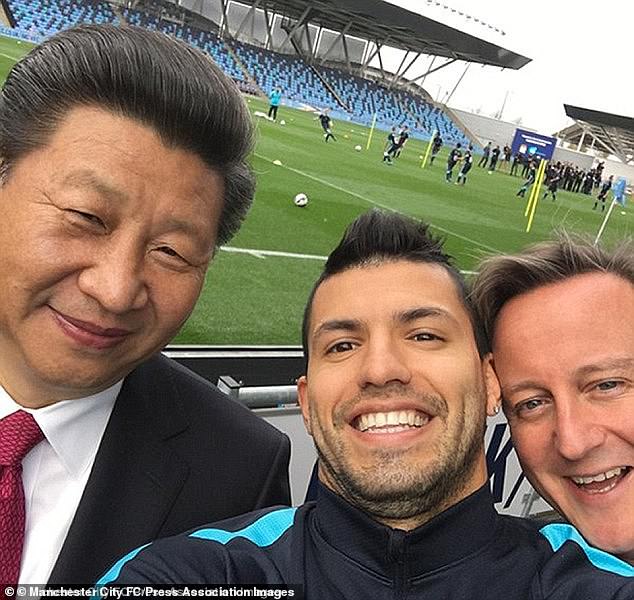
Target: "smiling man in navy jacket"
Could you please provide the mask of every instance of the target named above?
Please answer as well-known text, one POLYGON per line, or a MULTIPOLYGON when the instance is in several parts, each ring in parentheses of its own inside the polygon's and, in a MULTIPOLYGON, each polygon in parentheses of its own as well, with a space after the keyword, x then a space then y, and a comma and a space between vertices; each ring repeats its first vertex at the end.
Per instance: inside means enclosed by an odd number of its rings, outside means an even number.
POLYGON ((302 332, 308 370, 297 384, 304 420, 318 450, 320 487, 317 500, 299 507, 256 512, 140 548, 118 561, 99 583, 104 584, 174 583, 299 584, 309 599, 450 598, 454 600, 624 599, 634 597, 634 573, 611 556, 569 539, 557 538, 528 520, 496 515, 488 485, 483 441, 486 415, 498 412, 501 391, 480 329, 467 298, 464 280, 425 225, 401 216, 373 211, 356 219, 329 258, 307 304, 302 332))

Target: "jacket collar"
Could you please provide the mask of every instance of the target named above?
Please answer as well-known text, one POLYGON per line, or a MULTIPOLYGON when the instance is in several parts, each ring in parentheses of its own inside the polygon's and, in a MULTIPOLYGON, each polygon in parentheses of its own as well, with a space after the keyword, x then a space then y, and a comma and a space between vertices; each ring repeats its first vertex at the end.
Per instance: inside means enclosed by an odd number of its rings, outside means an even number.
POLYGON ((421 526, 409 532, 390 528, 375 521, 367 514, 321 485, 319 491, 313 526, 326 542, 340 552, 376 572, 390 576, 398 563, 404 564, 409 576, 418 576, 451 564, 479 551, 494 539, 497 514, 493 506, 493 501, 487 481, 480 489, 421 526))

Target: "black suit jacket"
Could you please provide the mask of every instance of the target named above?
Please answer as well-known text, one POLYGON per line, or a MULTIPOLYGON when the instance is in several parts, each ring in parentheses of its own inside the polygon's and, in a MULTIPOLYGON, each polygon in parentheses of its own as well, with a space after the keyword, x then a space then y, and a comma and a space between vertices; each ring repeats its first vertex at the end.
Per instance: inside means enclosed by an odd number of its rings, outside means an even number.
POLYGON ((213 385, 171 360, 159 355, 138 367, 125 380, 104 434, 88 481, 69 531, 48 583, 92 584, 119 558, 132 549, 154 539, 179 533, 199 525, 275 504, 290 504, 288 473, 290 442, 284 434, 217 390, 213 385))

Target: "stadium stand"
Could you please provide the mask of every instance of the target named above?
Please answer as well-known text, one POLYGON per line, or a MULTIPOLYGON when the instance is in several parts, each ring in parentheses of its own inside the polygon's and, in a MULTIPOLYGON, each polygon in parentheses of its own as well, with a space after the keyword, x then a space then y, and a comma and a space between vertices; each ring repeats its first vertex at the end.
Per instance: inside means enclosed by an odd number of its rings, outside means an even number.
POLYGON ((199 48, 208 53, 223 70, 227 74, 235 80, 241 82, 245 80, 245 75, 241 68, 216 34, 210 31, 203 31, 195 27, 182 25, 162 19, 154 13, 140 11, 133 9, 123 9, 122 15, 128 23, 150 29, 157 30, 184 40, 191 45, 199 48))
POLYGON ((407 91, 402 90, 398 92, 401 102, 414 117, 420 125, 431 135, 434 131, 438 131, 445 142, 452 145, 458 142, 466 146, 470 143, 469 139, 443 111, 438 107, 432 105, 424 99, 407 91))
POLYGON ((317 68, 322 77, 333 87, 348 109, 361 122, 367 124, 371 122, 376 111, 378 124, 388 128, 396 124, 406 124, 413 126, 409 117, 398 104, 392 94, 387 90, 382 89, 374 82, 359 78, 339 70, 322 66, 317 68))
POLYGON ((8 4, 13 14, 18 28, 32 35, 49 36, 60 30, 79 23, 115 23, 116 17, 109 4, 105 2, 85 2, 79 3, 68 0, 49 1, 45 0, 25 0, 13 1, 9 0, 8 4))
POLYGON ((341 107, 333 96, 324 86, 320 79, 300 57, 289 57, 233 40, 231 44, 232 49, 262 90, 268 95, 275 86, 283 89, 285 99, 297 104, 307 104, 320 108, 329 108, 334 111, 341 111, 341 107))
POLYGON ((369 125, 376 113, 378 128, 388 130, 393 126, 408 125, 414 137, 428 139, 437 129, 447 144, 469 143, 469 139, 439 107, 435 107, 423 97, 407 91, 389 89, 371 80, 358 77, 337 68, 323 66, 313 67, 298 56, 288 56, 235 40, 224 42, 215 33, 185 23, 181 16, 188 11, 179 7, 180 13, 170 14, 164 3, 154 0, 140 8, 121 8, 117 15, 108 3, 95 0, 76 2, 69 0, 7 0, 20 34, 35 41, 78 23, 116 23, 122 18, 128 23, 173 35, 207 52, 222 69, 247 93, 263 93, 268 95, 273 88, 279 86, 283 89, 285 104, 316 109, 329 108, 334 119, 369 125))
POLYGON ((321 66, 316 68, 322 76, 334 89, 351 113, 355 121, 367 125, 371 123, 374 114, 377 113, 377 127, 388 130, 393 126, 407 125, 419 137, 428 139, 436 129, 441 132, 442 137, 449 143, 459 142, 468 144, 469 140, 439 108, 432 105, 422 97, 403 90, 391 90, 371 80, 363 79, 335 68, 321 66))

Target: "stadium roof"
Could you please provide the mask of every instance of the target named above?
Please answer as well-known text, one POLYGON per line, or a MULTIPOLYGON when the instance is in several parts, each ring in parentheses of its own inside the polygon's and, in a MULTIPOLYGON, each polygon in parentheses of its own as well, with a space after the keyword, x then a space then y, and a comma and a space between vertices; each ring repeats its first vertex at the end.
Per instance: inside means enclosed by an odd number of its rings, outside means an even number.
POLYGON ((529 63, 531 59, 416 13, 380 0, 253 0, 259 8, 267 8, 303 23, 307 22, 364 39, 382 42, 386 45, 431 55, 512 69, 518 69, 529 63))
POLYGON ((579 150, 586 149, 591 145, 601 150, 617 157, 626 164, 634 161, 634 118, 563 104, 567 116, 575 120, 575 124, 568 127, 554 134, 567 142, 577 145, 579 150))

